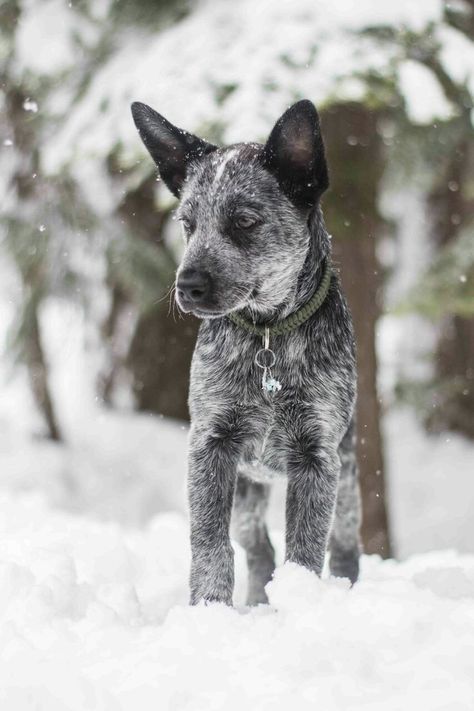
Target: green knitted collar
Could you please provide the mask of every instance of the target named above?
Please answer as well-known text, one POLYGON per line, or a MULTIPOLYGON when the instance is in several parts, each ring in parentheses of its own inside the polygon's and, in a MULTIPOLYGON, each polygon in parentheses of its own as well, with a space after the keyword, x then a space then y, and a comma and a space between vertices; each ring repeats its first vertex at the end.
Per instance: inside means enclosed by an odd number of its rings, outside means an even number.
POLYGON ((268 326, 255 324, 247 319, 237 312, 232 312, 226 315, 234 324, 253 334, 258 335, 265 336, 266 332, 269 336, 283 335, 294 330, 310 318, 322 305, 328 293, 332 275, 332 270, 329 256, 324 260, 323 269, 323 275, 320 283, 316 291, 308 302, 298 310, 294 312, 284 319, 268 326))

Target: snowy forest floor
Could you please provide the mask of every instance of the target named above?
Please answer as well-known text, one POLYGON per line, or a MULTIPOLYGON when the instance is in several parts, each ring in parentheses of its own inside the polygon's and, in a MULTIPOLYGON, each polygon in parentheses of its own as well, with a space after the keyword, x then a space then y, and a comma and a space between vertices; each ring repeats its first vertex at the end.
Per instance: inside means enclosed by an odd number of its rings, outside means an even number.
POLYGON ((243 552, 236 548, 237 585, 236 610, 217 605, 186 607, 188 554, 186 521, 180 514, 160 514, 140 530, 50 510, 38 495, 13 496, 0 494, 0 707, 9 711, 137 711, 199 711, 255 709, 260 711, 368 709, 383 710, 416 709, 471 710, 474 697, 474 556, 446 552, 421 554, 401 563, 364 556, 361 579, 351 591, 346 580, 320 579, 292 563, 279 567, 268 589, 270 605, 249 610, 241 606, 245 582, 243 552))

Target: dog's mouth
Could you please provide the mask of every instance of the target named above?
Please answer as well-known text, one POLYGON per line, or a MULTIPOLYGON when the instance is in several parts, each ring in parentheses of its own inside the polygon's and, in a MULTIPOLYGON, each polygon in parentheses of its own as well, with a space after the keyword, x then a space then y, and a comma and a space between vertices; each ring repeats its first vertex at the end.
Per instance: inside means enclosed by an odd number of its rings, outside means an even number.
POLYGON ((185 313, 190 313, 198 318, 205 319, 220 318, 235 311, 239 311, 245 307, 251 299, 257 295, 258 291, 256 288, 250 289, 248 293, 236 303, 223 307, 214 306, 209 304, 203 304, 201 305, 183 302, 182 299, 177 300, 180 310, 185 313))
POLYGON ((208 310, 194 307, 189 312, 199 318, 218 318, 226 315, 227 311, 213 310, 208 310))

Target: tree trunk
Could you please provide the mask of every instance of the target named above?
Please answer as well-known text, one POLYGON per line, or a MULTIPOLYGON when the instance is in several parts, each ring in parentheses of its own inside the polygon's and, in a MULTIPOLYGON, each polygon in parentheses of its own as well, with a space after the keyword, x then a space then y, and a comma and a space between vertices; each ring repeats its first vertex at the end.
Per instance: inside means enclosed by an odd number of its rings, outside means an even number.
POLYGON ((97 385, 99 396, 105 405, 112 406, 113 402, 113 396, 120 370, 123 366, 126 345, 125 347, 123 343, 123 335, 120 328, 120 318, 124 310, 128 304, 127 300, 120 285, 113 283, 109 285, 111 292, 111 303, 108 315, 105 321, 102 325, 101 332, 102 340, 104 344, 106 353, 106 362, 101 369, 98 376, 97 385))
POLYGON ((153 412, 167 416, 185 420, 189 419, 187 403, 190 364, 196 338, 198 325, 197 319, 190 317, 175 320, 168 312, 168 305, 165 304, 140 318, 131 345, 128 360, 133 373, 133 388, 138 410, 153 412))
POLYGON ((428 420, 428 427, 438 431, 444 429, 458 432, 474 440, 474 320, 455 315, 448 315, 443 320, 436 352, 436 366, 440 390, 431 415, 428 420))
MULTIPOLYGON (((46 422, 49 438, 58 441, 62 439, 48 382, 48 371, 41 342, 41 335, 38 311, 41 299, 46 292, 44 263, 47 258, 47 252, 35 248, 33 253, 27 256, 20 250, 12 247, 11 252, 14 258, 23 283, 25 299, 30 298, 31 302, 25 312, 25 322, 19 325, 19 347, 27 368, 30 385, 34 399, 46 422)), ((10 81, 10 77, 6 75, 2 77, 2 84, 5 88, 5 111, 4 120, 9 124, 16 148, 21 154, 21 160, 11 182, 11 187, 15 190, 17 199, 14 214, 7 216, 10 242, 23 238, 22 232, 28 231, 35 232, 31 240, 32 245, 39 240, 33 220, 35 203, 41 204, 44 182, 40 172, 36 142, 35 123, 23 108, 27 96, 20 87, 15 87, 10 81)))
POLYGON ((377 362, 375 342, 376 323, 380 312, 380 270, 376 253, 376 240, 383 223, 377 208, 378 187, 384 166, 384 160, 381 141, 377 131, 377 115, 359 104, 341 104, 328 109, 323 116, 323 131, 326 142, 331 180, 330 188, 323 205, 329 230, 334 234, 333 243, 334 262, 340 269, 343 286, 352 312, 356 335, 358 359, 358 403, 357 407, 358 449, 363 508, 362 538, 365 551, 387 557, 391 556, 391 550, 385 494, 383 448, 380 426, 380 403, 377 390, 377 362))
MULTIPOLYGON (((435 356, 436 379, 437 383, 436 394, 430 413, 426 421, 428 429, 436 431, 446 430, 457 431, 474 440, 474 319, 451 314, 446 314, 441 321, 435 356)), ((460 233, 472 219, 472 199, 469 194, 469 182, 474 164, 474 154, 470 121, 469 116, 465 122, 464 134, 455 148, 449 155, 449 160, 438 183, 431 193, 429 200, 433 237, 437 247, 442 248, 458 237, 460 233)))
MULTIPOLYGON (((187 404, 190 365, 199 323, 194 317, 177 317, 167 298, 163 299, 140 315, 126 353, 119 364, 111 349, 109 360, 108 373, 104 374, 102 385, 103 396, 110 402, 116 374, 120 371, 120 366, 125 366, 132 375, 132 388, 137 409, 185 420, 189 419, 187 404)), ((150 243, 158 250, 164 250, 163 235, 170 213, 156 209, 156 181, 152 175, 134 191, 127 194, 118 209, 118 215, 133 233, 134 238, 150 243)), ((133 298, 121 286, 111 284, 116 298, 112 299, 111 312, 106 326, 108 342, 114 344, 114 331, 119 320, 119 313, 127 304, 127 300, 133 298)), ((169 283, 163 286, 163 291, 172 285, 174 274, 170 272, 169 283)), ((115 354, 123 350, 115 348, 115 354)), ((140 280, 140 273, 135 277, 140 280)))
POLYGON ((55 441, 63 441, 56 417, 50 392, 48 382, 48 371, 41 342, 38 316, 36 308, 30 316, 28 332, 25 335, 22 347, 27 367, 30 385, 35 401, 46 422, 49 438, 55 441))

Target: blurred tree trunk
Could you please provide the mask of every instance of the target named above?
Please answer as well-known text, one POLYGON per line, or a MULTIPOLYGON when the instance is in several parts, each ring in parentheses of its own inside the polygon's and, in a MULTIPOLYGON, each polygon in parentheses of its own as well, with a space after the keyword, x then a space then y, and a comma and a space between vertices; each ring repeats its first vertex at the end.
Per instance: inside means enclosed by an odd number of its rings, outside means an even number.
POLYGON ((340 268, 343 285, 353 316, 357 342, 358 364, 358 403, 357 407, 358 451, 363 507, 362 537, 365 551, 387 557, 391 555, 387 510, 385 498, 383 448, 380 424, 380 405, 377 390, 377 364, 375 340, 377 319, 380 313, 379 303, 380 291, 379 268, 376 252, 376 242, 383 223, 377 208, 378 189, 384 166, 384 160, 381 140, 377 132, 377 115, 361 105, 349 103, 332 106, 323 116, 323 127, 330 170, 330 188, 323 205, 328 229, 334 236, 332 241, 335 264, 340 268))
POLYGON ((17 324, 17 347, 26 366, 33 397, 45 421, 48 437, 59 442, 62 438, 49 386, 48 369, 41 341, 40 321, 38 316, 39 308, 45 289, 45 275, 44 262, 47 258, 47 242, 41 243, 41 234, 31 239, 31 243, 37 242, 38 246, 33 250, 24 250, 24 231, 37 232, 34 207, 35 203, 41 204, 45 196, 45 188, 40 171, 36 141, 35 122, 24 108, 24 104, 27 98, 20 87, 14 86, 8 75, 1 74, 2 84, 5 90, 5 114, 4 119, 9 125, 16 149, 22 155, 12 179, 11 187, 16 193, 15 213, 7 218, 10 235, 11 251, 23 283, 24 303, 22 322, 17 324))
POLYGON ((196 338, 198 323, 196 319, 189 317, 174 319, 166 303, 139 318, 129 352, 128 362, 133 374, 133 388, 138 409, 157 413, 167 416, 185 420, 189 419, 187 403, 189 375, 192 354, 196 338))
POLYGON ((22 347, 27 368, 31 389, 36 403, 43 415, 47 425, 49 438, 56 441, 61 441, 62 439, 51 396, 48 383, 48 372, 40 337, 40 329, 38 315, 37 311, 35 307, 29 318, 30 323, 27 336, 22 347))
MULTIPOLYGON (((447 72, 439 58, 437 48, 413 46, 413 58, 424 63, 436 78, 449 101, 457 107, 457 117, 452 124, 452 133, 454 140, 441 167, 434 171, 435 183, 427 200, 431 218, 433 239, 437 247, 441 249, 459 237, 460 233, 473 222, 474 204, 472 196, 472 177, 474 165, 474 137, 471 118, 473 107, 472 94, 469 90, 467 80, 457 81, 447 72)), ((452 430, 474 439, 474 319, 454 314, 446 314, 440 324, 438 341, 435 353, 436 393, 431 412, 426 419, 427 429, 437 431, 452 430)), ((466 0, 461 12, 447 3, 444 9, 446 20, 470 41, 474 41, 474 0, 466 0)))
MULTIPOLYGON (((125 367, 132 376, 132 388, 137 409, 185 420, 189 418, 187 404, 189 373, 192 354, 199 324, 195 318, 177 315, 173 302, 173 294, 159 301, 140 314, 126 353, 122 356, 119 348, 113 346, 121 312, 132 300, 121 285, 111 283, 112 293, 111 311, 104 327, 104 335, 111 345, 108 372, 102 378, 102 393, 106 402, 110 402, 116 379, 121 367, 125 367)), ((134 238, 143 240, 153 245, 157 250, 166 251, 163 236, 171 210, 159 210, 156 205, 156 182, 153 175, 133 191, 127 193, 118 209, 118 215, 127 226, 134 238)), ((168 282, 162 290, 172 287, 174 273, 170 273, 168 282)), ((140 280, 140 273, 135 277, 140 280)))
POLYGON ((120 327, 120 320, 125 308, 130 305, 122 287, 118 284, 109 279, 108 285, 111 293, 111 301, 108 315, 101 328, 101 336, 106 349, 107 361, 99 373, 97 387, 100 397, 107 406, 113 405, 113 396, 119 375, 122 368, 124 359, 123 352, 124 346, 122 342, 123 336, 120 327))
MULTIPOLYGON (((432 404, 432 409, 427 419, 428 429, 437 431, 444 430, 456 431, 474 439, 474 319, 452 314, 446 314, 441 321, 435 357, 436 378, 438 385, 436 389, 436 399, 432 404)), ((455 148, 450 154, 447 164, 429 198, 429 208, 432 219, 433 238, 438 248, 442 248, 457 238, 462 230, 473 218, 473 208, 472 199, 468 194, 470 177, 474 166, 473 136, 469 117, 465 118, 463 134, 455 148)))

